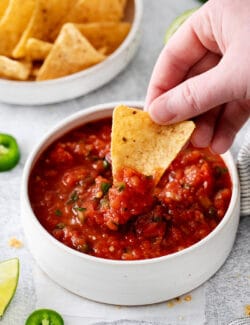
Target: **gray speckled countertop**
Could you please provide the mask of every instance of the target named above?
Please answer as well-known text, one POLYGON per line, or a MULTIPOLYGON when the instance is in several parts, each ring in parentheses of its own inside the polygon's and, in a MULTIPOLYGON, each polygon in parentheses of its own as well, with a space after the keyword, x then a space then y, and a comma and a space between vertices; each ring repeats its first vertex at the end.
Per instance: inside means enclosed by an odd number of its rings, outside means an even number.
MULTIPOLYGON (((0 173, 0 261, 17 255, 20 259, 22 268, 18 289, 14 299, 0 324, 7 325, 22 325, 28 314, 35 308, 36 300, 36 292, 32 273, 34 262, 26 244, 20 220, 20 205, 19 198, 20 184, 23 167, 28 155, 36 143, 49 128, 65 117, 85 107, 111 101, 136 100, 144 100, 148 83, 154 64, 163 45, 164 34, 167 27, 174 17, 183 11, 198 5, 197 0, 144 0, 143 34, 139 49, 133 60, 125 70, 111 82, 98 90, 81 98, 59 104, 36 107, 19 107, 0 103, 0 131, 13 134, 18 140, 21 148, 22 155, 21 162, 12 172, 0 173), (9 247, 7 243, 10 237, 16 237, 24 241, 24 248, 17 250, 9 247), (23 275, 30 280, 24 282, 23 275)), ((250 302, 250 217, 245 217, 241 219, 235 244, 229 257, 221 269, 208 281, 203 285, 205 290, 205 325, 226 325, 230 321, 244 316, 244 306, 250 302)), ((235 159, 246 131, 250 128, 250 122, 241 130, 232 148, 235 159)))

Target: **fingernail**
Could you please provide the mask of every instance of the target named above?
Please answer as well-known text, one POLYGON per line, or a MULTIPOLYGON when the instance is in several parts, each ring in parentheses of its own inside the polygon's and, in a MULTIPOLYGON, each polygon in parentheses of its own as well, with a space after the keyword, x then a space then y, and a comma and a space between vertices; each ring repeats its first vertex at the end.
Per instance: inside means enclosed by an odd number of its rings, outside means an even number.
POLYGON ((218 137, 218 136, 214 138, 210 146, 210 149, 213 153, 218 154, 222 154, 229 150, 233 142, 234 138, 235 137, 231 134, 227 134, 227 137, 218 137))
POLYGON ((209 148, 212 153, 215 154, 220 155, 225 153, 228 149, 228 148, 221 146, 223 147, 211 145, 209 148))
POLYGON ((176 117, 176 114, 171 110, 170 109, 170 105, 168 108, 168 104, 166 98, 162 97, 160 97, 157 99, 150 105, 148 110, 151 117, 156 123, 163 124, 168 124, 172 122, 173 122, 176 117))

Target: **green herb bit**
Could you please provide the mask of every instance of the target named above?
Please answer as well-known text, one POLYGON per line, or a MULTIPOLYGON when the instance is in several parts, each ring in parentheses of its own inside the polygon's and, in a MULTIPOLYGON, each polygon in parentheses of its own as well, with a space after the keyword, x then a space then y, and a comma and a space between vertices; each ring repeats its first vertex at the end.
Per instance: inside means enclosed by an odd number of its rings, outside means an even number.
POLYGON ((57 229, 63 229, 65 226, 65 224, 63 223, 58 223, 56 226, 57 229))
POLYGON ((104 169, 109 169, 110 168, 110 164, 105 158, 103 161, 103 165, 104 169))
POLYGON ((71 194, 70 199, 67 203, 68 203, 68 204, 76 202, 79 198, 77 191, 75 191, 71 194))
POLYGON ((85 213, 85 212, 87 209, 83 207, 80 207, 77 206, 73 207, 73 209, 74 211, 72 212, 75 212, 77 215, 78 220, 83 224, 84 223, 86 218, 85 213))
POLYGON ((121 182, 117 184, 117 188, 119 192, 121 192, 125 190, 126 186, 127 185, 123 182, 121 182))
POLYGON ((216 172, 219 176, 221 176, 227 173, 228 173, 228 169, 225 167, 220 166, 216 166, 215 168, 216 172))
POLYGON ((84 253, 88 253, 90 249, 89 245, 86 243, 84 243, 84 244, 78 247, 78 250, 84 253))
POLYGON ((87 210, 86 208, 82 207, 75 207, 74 209, 78 211, 82 211, 83 212, 87 210))
POLYGON ((60 209, 56 209, 55 211, 55 215, 58 216, 62 216, 62 211, 60 209))
POLYGON ((84 207, 78 207, 76 204, 75 207, 74 205, 72 209, 74 213, 75 212, 76 214, 80 214, 77 212, 81 212, 82 213, 86 211, 88 209, 84 207))
POLYGON ((106 182, 102 182, 101 185, 101 191, 102 191, 104 195, 108 193, 106 192, 108 192, 110 187, 111 187, 111 184, 106 182))
POLYGON ((160 222, 162 221, 162 217, 160 216, 153 216, 152 220, 154 221, 152 222, 157 222, 155 223, 160 222))

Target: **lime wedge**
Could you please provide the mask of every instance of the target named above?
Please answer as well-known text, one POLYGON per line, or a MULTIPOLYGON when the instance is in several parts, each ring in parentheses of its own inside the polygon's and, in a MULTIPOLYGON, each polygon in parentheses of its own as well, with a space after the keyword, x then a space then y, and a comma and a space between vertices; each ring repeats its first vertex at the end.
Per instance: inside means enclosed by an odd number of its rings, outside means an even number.
POLYGON ((165 43, 167 43, 170 38, 183 23, 199 8, 192 8, 194 9, 190 9, 184 12, 180 15, 177 17, 176 17, 167 30, 165 36, 165 43))
POLYGON ((19 275, 19 262, 18 258, 14 258, 4 261, 0 262, 0 314, 0 318, 1 318, 12 299, 15 293, 18 281, 19 275))

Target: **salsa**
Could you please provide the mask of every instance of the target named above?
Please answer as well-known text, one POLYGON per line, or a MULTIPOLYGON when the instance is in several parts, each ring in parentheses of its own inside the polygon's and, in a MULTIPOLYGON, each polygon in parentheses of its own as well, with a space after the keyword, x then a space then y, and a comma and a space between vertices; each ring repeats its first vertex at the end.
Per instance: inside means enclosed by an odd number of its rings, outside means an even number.
POLYGON ((206 236, 217 226, 224 216, 230 202, 232 185, 228 169, 220 156, 212 153, 208 148, 202 149, 195 148, 190 145, 181 151, 165 173, 158 184, 154 186, 153 177, 141 175, 131 168, 124 168, 118 172, 114 184, 112 177, 112 163, 110 155, 111 127, 112 122, 110 118, 89 123, 71 131, 55 142, 40 156, 31 173, 29 184, 29 196, 33 210, 40 222, 51 235, 66 245, 78 251, 98 257, 119 260, 132 260, 158 257, 179 251, 194 244, 206 236))

